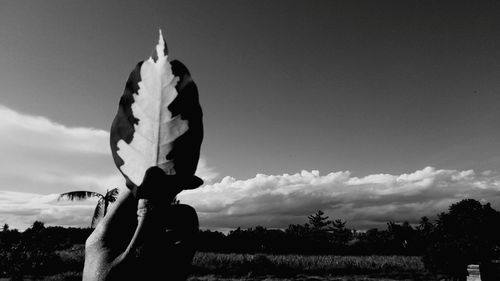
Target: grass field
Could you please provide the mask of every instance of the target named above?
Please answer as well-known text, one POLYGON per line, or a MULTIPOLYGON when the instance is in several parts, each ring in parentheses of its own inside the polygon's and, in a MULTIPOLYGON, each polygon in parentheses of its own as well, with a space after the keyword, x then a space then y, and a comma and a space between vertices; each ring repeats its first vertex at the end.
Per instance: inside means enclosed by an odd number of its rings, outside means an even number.
POLYGON ((405 281, 416 280, 414 279, 398 279, 379 277, 372 277, 359 275, 351 276, 325 276, 303 275, 298 275, 298 276, 282 278, 273 276, 253 277, 232 278, 228 278, 219 276, 208 275, 206 276, 194 276, 188 279, 188 281, 213 281, 217 280, 224 281, 251 281, 255 280, 270 281, 405 281))
MULTIPOLYGON (((193 262, 192 274, 189 280, 193 281, 234 280, 238 281, 255 280, 281 281, 290 280, 300 281, 305 280, 366 281, 421 280, 429 281, 437 279, 426 271, 420 257, 402 256, 335 256, 331 255, 315 256, 289 255, 239 254, 204 253, 200 252, 195 255, 193 262)), ((81 280, 81 274, 84 258, 84 250, 83 245, 78 245, 72 248, 57 253, 61 259, 64 265, 61 269, 61 273, 53 276, 24 278, 23 280, 33 280, 56 281, 65 280, 69 281, 76 280, 81 280)))
MULTIPOLYGON (((430 280, 435 279, 425 269, 420 257, 396 256, 334 256, 330 255, 324 256, 280 255, 266 255, 260 254, 254 255, 207 253, 198 253, 195 257, 193 263, 193 276, 207 276, 211 275, 233 277, 240 277, 240 279, 228 279, 232 280, 248 280, 241 277, 249 277, 253 280, 264 277, 273 280, 268 276, 273 276, 279 280, 316 280, 430 280)), ((192 279, 196 280, 206 280, 204 279, 192 279)))
MULTIPOLYGON (((402 281, 425 280, 435 280, 433 279, 427 279, 399 278, 373 277, 360 275, 342 276, 329 276, 299 275, 292 277, 261 276, 249 277, 227 277, 215 275, 207 275, 203 276, 193 276, 188 279, 188 281, 214 281, 218 280, 223 281, 252 281, 256 280, 265 281, 402 281)), ((53 276, 38 278, 25 278, 21 280, 28 281, 80 281, 82 278, 81 273, 73 272, 66 273, 53 276)), ((0 281, 12 281, 8 278, 0 278, 0 281)))

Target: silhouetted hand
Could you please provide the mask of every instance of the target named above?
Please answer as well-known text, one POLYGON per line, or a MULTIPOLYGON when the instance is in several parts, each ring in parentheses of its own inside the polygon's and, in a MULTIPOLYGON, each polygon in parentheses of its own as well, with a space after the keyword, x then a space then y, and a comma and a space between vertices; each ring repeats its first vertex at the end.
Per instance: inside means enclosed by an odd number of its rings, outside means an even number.
MULTIPOLYGON (((194 238, 198 231, 198 218, 195 210, 187 205, 171 205, 172 201, 186 183, 186 179, 180 180, 175 176, 167 176, 160 168, 154 167, 147 170, 142 184, 135 192, 123 189, 113 207, 102 220, 86 241, 83 281, 120 280, 185 280, 189 272, 190 265, 195 251, 194 238)), ((188 180, 200 180, 194 177, 188 180)))

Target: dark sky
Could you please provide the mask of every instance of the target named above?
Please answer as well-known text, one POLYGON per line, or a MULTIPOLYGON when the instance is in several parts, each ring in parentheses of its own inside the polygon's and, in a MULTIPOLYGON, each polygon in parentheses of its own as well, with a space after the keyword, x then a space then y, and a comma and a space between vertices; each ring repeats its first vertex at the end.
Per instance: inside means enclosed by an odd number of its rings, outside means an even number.
POLYGON ((173 58, 180 59, 189 67, 199 87, 206 132, 202 153, 210 166, 215 167, 220 174, 243 178, 253 177, 256 173, 277 174, 316 169, 323 172, 347 170, 361 176, 373 173, 399 173, 434 166, 450 169, 498 170, 500 162, 500 133, 498 129, 500 118, 500 1, 195 1, 0 1, 0 104, 24 113, 46 117, 65 125, 109 129, 128 74, 137 62, 148 57, 157 39, 158 27, 162 29, 173 58))

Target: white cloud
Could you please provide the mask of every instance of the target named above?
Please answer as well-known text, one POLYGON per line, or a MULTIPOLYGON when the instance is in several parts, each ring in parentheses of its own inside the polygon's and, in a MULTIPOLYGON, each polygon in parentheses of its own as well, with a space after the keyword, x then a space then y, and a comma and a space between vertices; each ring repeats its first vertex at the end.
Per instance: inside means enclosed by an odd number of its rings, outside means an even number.
POLYGON ((44 117, 21 114, 0 104, 0 114, 2 121, 0 124, 0 129, 5 130, 9 133, 5 141, 8 142, 16 142, 19 146, 43 148, 51 150, 55 149, 81 152, 85 153, 106 154, 109 152, 108 147, 102 145, 102 140, 109 140, 109 133, 105 131, 97 129, 80 127, 72 128, 53 122, 44 117))
POLYGON ((109 133, 105 131, 91 128, 71 128, 51 121, 46 118, 22 114, 0 105, 0 129, 2 133, 0 140, 0 179, 2 183, 1 189, 22 192, 28 192, 40 194, 55 192, 59 193, 79 189, 88 189, 101 192, 110 187, 122 184, 121 176, 117 172, 109 152, 109 133))
MULTIPOLYGON (((88 226, 92 215, 95 204, 87 203, 79 203, 63 204, 59 202, 41 202, 49 198, 53 198, 57 194, 77 190, 89 190, 104 193, 108 189, 124 186, 124 180, 113 162, 109 146, 109 132, 99 129, 79 127, 68 127, 43 117, 27 115, 15 111, 4 106, 0 105, 0 130, 2 134, 0 141, 0 224, 7 223, 14 227, 23 228, 32 223, 35 219, 42 220, 49 224, 73 226, 88 226)), ((208 166, 205 159, 201 159, 197 174, 207 182, 216 178, 217 174, 214 169, 208 166)))
POLYGON ((231 177, 225 177, 220 182, 208 185, 196 190, 183 192, 179 197, 182 202, 193 205, 199 212, 201 224, 211 228, 246 227, 261 225, 269 227, 285 227, 291 223, 304 223, 308 215, 320 209, 324 211, 333 219, 339 218, 347 220, 349 225, 358 229, 384 225, 389 220, 417 222, 421 216, 433 216, 439 212, 446 210, 449 205, 467 197, 488 201, 498 208, 500 204, 500 195, 499 176, 492 172, 478 174, 471 170, 466 171, 448 170, 427 167, 412 173, 398 175, 382 174, 369 175, 361 178, 351 176, 351 172, 333 172, 323 176, 317 171, 304 171, 295 174, 271 175, 258 174, 253 178, 245 180, 237 180, 231 177))
MULTIPOLYGON (((202 226, 222 229, 262 225, 270 227, 285 227, 291 223, 303 223, 308 215, 319 209, 324 210, 330 217, 348 220, 350 227, 363 228, 385 225, 388 220, 409 220, 414 222, 424 215, 431 216, 446 209, 450 204, 466 197, 491 202, 494 208, 500 209, 500 175, 493 171, 476 172, 472 170, 461 171, 439 169, 427 167, 417 171, 400 175, 376 174, 359 177, 352 176, 349 171, 332 172, 324 175, 315 170, 293 174, 273 175, 258 174, 252 179, 240 180, 227 176, 216 182, 218 175, 202 157, 196 174, 205 180, 206 185, 196 190, 183 192, 179 197, 181 201, 192 205, 198 210, 202 226)), ((21 229, 40 219, 50 225, 89 226, 96 201, 70 202, 56 202, 57 194, 74 190, 90 190, 104 193, 108 188, 123 187, 123 179, 114 165, 109 149, 109 132, 91 128, 71 128, 44 118, 22 114, 0 105, 0 129, 2 133, 0 140, 0 224, 5 223, 21 229)))
POLYGON ((6 223, 15 228, 23 229, 29 226, 36 220, 42 221, 49 225, 57 225, 87 227, 90 225, 91 217, 97 202, 95 198, 85 201, 67 202, 61 201, 57 201, 58 194, 49 194, 45 195, 32 193, 7 191, 0 191, 0 224, 6 223))
POLYGON ((197 168, 196 175, 204 180, 205 184, 211 183, 212 181, 216 179, 219 175, 215 170, 216 169, 212 167, 207 164, 207 160, 205 158, 201 157, 198 164, 197 168))

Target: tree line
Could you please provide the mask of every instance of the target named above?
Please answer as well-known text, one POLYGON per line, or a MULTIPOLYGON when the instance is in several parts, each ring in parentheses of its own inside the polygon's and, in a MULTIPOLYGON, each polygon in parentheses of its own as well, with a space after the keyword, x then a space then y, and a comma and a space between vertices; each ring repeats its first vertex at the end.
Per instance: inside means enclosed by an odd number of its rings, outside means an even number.
MULTIPOLYGON (((346 227, 346 221, 339 219, 330 219, 321 209, 309 216, 306 224, 290 224, 286 229, 268 229, 262 226, 245 229, 238 228, 226 234, 218 231, 203 230, 199 233, 197 249, 203 252, 285 254, 322 255, 391 255, 422 256, 426 266, 429 270, 451 274, 463 275, 467 264, 476 263, 487 264, 490 260, 500 258, 500 213, 487 204, 471 199, 467 199, 451 205, 447 212, 437 214, 435 221, 423 216, 416 225, 405 222, 388 222, 386 229, 380 230, 375 228, 364 231, 358 231, 346 227)), ((49 264, 57 265, 57 251, 69 248, 76 244, 84 244, 86 239, 91 232, 92 228, 75 228, 47 227, 41 222, 37 222, 23 232, 4 226, 0 233, 0 275, 4 275, 14 266, 21 267, 17 271, 37 273, 42 267, 46 272, 49 264)))
MULTIPOLYGON (((31 275, 38 276, 59 273, 62 267, 63 263, 60 256, 58 255, 58 251, 68 249, 76 245, 84 244, 93 229, 87 228, 74 228, 52 227, 46 227, 43 222, 35 221, 32 225, 23 232, 21 232, 16 229, 10 229, 8 225, 4 224, 0 233, 0 277, 10 276, 14 280, 23 280, 21 275, 31 275)), ((72 269, 82 270, 84 264, 74 264, 72 269)))
POLYGON ((243 230, 239 228, 230 232, 226 235, 221 232, 206 230, 200 232, 198 249, 202 251, 217 252, 291 254, 320 255, 392 255, 421 256, 426 268, 432 272, 443 273, 456 278, 456 280, 463 280, 467 274, 467 264, 481 264, 483 280, 500 280, 499 274, 492 272, 494 266, 491 260, 500 259, 500 213, 491 207, 489 203, 483 204, 473 199, 465 199, 450 206, 448 211, 436 215, 436 219, 432 221, 427 217, 422 217, 418 223, 413 225, 406 221, 397 223, 392 221, 388 222, 386 229, 382 230, 375 228, 364 231, 357 231, 346 227, 346 221, 338 219, 331 220, 320 210, 308 217, 308 222, 304 224, 293 224, 284 229, 270 229, 260 226, 243 230), (498 274, 493 277, 487 277, 492 274, 498 274))
POLYGON ((330 220, 323 211, 319 210, 308 217, 308 222, 304 224, 291 224, 285 229, 268 229, 261 226, 245 229, 238 228, 226 234, 216 231, 206 230, 200 231, 198 250, 212 252, 293 254, 304 254, 311 255, 322 254, 345 255, 421 255, 423 247, 426 243, 428 228, 432 226, 428 218, 423 217, 419 225, 413 226, 406 221, 401 223, 387 222, 387 229, 381 230, 375 228, 364 231, 357 231, 346 227, 346 222, 340 219, 330 220))

